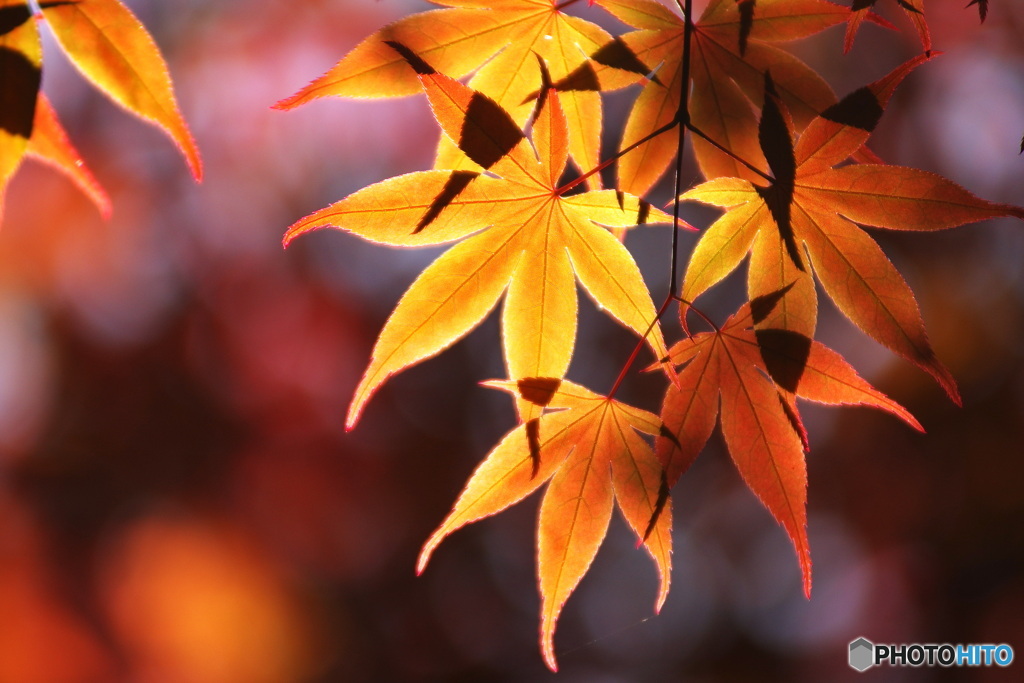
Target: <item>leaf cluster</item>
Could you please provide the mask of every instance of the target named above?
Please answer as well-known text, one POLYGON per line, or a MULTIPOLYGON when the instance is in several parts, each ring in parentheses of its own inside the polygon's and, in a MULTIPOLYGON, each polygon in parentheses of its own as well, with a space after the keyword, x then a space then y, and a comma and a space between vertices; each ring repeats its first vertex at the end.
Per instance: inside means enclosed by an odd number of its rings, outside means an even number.
MULTIPOLYGON (((353 428, 375 390, 393 374, 439 353, 473 329, 503 299, 501 326, 507 379, 484 383, 513 395, 519 422, 481 462, 451 512, 423 547, 418 572, 448 533, 511 506, 546 484, 538 525, 538 577, 542 600, 541 647, 546 663, 555 670, 554 632, 559 612, 596 555, 616 505, 654 560, 661 578, 656 610, 668 594, 671 561, 671 487, 698 456, 717 423, 742 479, 784 528, 794 545, 809 597, 812 565, 806 529, 806 438, 797 398, 832 405, 872 405, 922 429, 907 410, 872 387, 843 358, 814 339, 818 312, 817 281, 839 310, 868 335, 931 374, 957 403, 956 380, 938 359, 928 340, 913 292, 863 226, 912 231, 938 230, 1001 216, 1024 217, 1019 207, 988 202, 934 173, 887 164, 865 146, 899 83, 935 56, 921 0, 897 0, 915 27, 923 52, 869 85, 838 99, 824 79, 783 46, 844 23, 843 50, 849 50, 863 22, 889 23, 874 12, 875 0, 857 0, 849 7, 822 0, 711 0, 698 19, 690 1, 594 0, 595 4, 633 29, 615 37, 571 13, 574 0, 433 0, 445 7, 409 16, 370 35, 321 77, 276 106, 285 110, 321 97, 392 97, 424 92, 442 133, 434 168, 380 181, 296 222, 286 231, 285 244, 310 231, 330 226, 395 248, 453 244, 410 285, 383 328, 349 410, 347 426, 353 428), (638 335, 638 345, 608 393, 597 393, 565 378, 577 342, 578 282, 602 310, 638 335), (621 238, 630 228, 654 223, 670 224, 669 297, 657 306, 621 238), (667 382, 661 412, 655 415, 615 400, 616 390, 646 345, 667 382), (746 260, 748 301, 720 326, 699 310, 697 300, 746 260), (615 154, 601 160, 601 93, 633 85, 639 90, 615 154), (700 238, 677 278, 679 206, 693 200, 725 210, 700 238), (643 197, 674 163, 677 184, 671 213, 650 205, 643 197), (685 189, 678 170, 688 140, 706 182, 685 189), (669 348, 662 330, 663 314, 678 301, 683 338, 669 348), (616 163, 616 187, 601 190, 600 171, 616 163), (709 330, 690 332, 694 316, 709 330)), ((988 3, 977 2, 983 20, 988 3)))

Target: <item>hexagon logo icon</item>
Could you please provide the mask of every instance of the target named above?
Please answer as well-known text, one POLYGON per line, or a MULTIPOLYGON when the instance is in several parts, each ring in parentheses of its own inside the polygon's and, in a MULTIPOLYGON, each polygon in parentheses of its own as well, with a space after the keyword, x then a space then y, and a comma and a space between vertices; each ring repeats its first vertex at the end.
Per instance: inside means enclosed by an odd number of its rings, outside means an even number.
POLYGON ((862 672, 874 665, 873 656, 874 644, 863 637, 860 637, 849 644, 849 666, 858 671, 862 672))

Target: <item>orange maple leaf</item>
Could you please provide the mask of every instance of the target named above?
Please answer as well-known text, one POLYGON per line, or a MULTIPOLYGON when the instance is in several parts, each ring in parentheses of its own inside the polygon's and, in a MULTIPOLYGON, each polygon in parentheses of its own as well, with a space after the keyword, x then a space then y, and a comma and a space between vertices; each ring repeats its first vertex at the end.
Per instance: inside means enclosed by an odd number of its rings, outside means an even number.
POLYGON ((61 47, 73 64, 84 76, 113 101, 141 119, 151 122, 169 135, 184 156, 194 177, 199 181, 202 176, 202 165, 198 150, 175 100, 167 67, 152 38, 141 23, 120 0, 79 0, 72 2, 54 0, 40 3, 43 16, 61 47))
POLYGON ((671 571, 671 506, 659 461, 639 433, 654 435, 663 430, 658 416, 594 393, 567 380, 552 378, 525 378, 515 382, 492 381, 484 384, 508 391, 538 407, 551 410, 514 428, 487 456, 468 481, 449 515, 423 546, 416 569, 422 572, 440 541, 457 529, 510 507, 550 481, 541 505, 538 526, 538 573, 541 596, 541 648, 546 663, 553 671, 557 668, 552 639, 563 606, 591 564, 608 530, 614 501, 657 565, 660 581, 654 610, 659 611, 668 594, 671 571), (659 510, 655 524, 649 524, 659 510))
POLYGON ((669 486, 676 482, 704 448, 720 413, 722 432, 729 451, 744 481, 787 531, 795 547, 802 571, 805 592, 809 598, 811 586, 811 562, 806 530, 806 435, 796 408, 796 396, 826 404, 867 405, 887 410, 920 431, 921 426, 904 408, 870 386, 837 353, 793 330, 759 328, 786 294, 788 288, 747 302, 716 331, 699 333, 674 345, 669 352, 673 364, 686 365, 678 374, 678 384, 668 387, 661 414, 665 427, 655 445, 669 486))
POLYGON ((108 195, 86 166, 79 153, 71 143, 52 106, 44 94, 39 93, 32 133, 26 153, 30 157, 40 160, 67 175, 94 204, 104 218, 109 218, 112 208, 108 195))
POLYGON ((901 230, 939 230, 998 216, 1024 217, 1024 208, 982 200, 942 176, 911 168, 866 163, 834 168, 867 140, 896 86, 911 70, 932 56, 921 56, 909 61, 878 81, 852 93, 811 122, 794 146, 791 123, 768 78, 760 131, 762 148, 774 175, 767 187, 736 178, 718 178, 697 186, 680 196, 729 209, 703 234, 688 264, 680 297, 690 302, 734 269, 748 252, 752 252, 747 289, 751 298, 792 287, 762 326, 790 330, 813 338, 817 308, 811 265, 826 292, 849 319, 880 343, 931 373, 955 402, 960 403, 955 381, 933 353, 912 291, 876 243, 856 223, 901 230))
MULTIPOLYGON (((532 99, 543 85, 534 66, 535 54, 543 59, 557 81, 587 63, 587 57, 610 39, 609 34, 593 23, 563 13, 552 0, 430 0, 448 8, 418 13, 390 24, 365 39, 330 70, 293 95, 274 105, 280 109, 289 109, 324 96, 371 98, 404 96, 420 92, 420 85, 401 57, 387 45, 393 41, 404 45, 441 72, 458 79, 479 68, 468 84, 496 101, 521 127, 533 109, 532 99)), ((623 87, 635 81, 636 77, 599 66, 589 72, 586 87, 574 89, 563 97, 563 107, 569 122, 569 154, 581 169, 586 170, 597 166, 603 112, 598 91, 623 87)), ((444 136, 434 168, 478 170, 444 136)))
MULTIPOLYGON (((135 16, 118 0, 49 0, 37 3, 41 18, 49 25, 61 48, 80 72, 114 102, 132 114, 157 126, 170 136, 183 155, 197 181, 201 179, 202 171, 200 155, 177 105, 165 62, 149 34, 135 16)), ((0 0, 0 48, 6 56, 0 74, 0 94, 4 99, 0 111, 0 217, 2 213, 3 194, 8 182, 27 153, 67 174, 97 206, 104 217, 110 214, 110 202, 102 188, 85 167, 58 120, 56 114, 40 92, 43 55, 37 24, 32 18, 32 10, 24 0, 0 0)))
POLYGON ((506 292, 502 321, 504 350, 510 378, 564 376, 575 344, 577 309, 576 278, 605 311, 646 339, 659 358, 667 352, 652 300, 632 256, 605 227, 626 227, 649 222, 671 222, 671 217, 634 196, 610 190, 564 195, 568 187, 557 184, 566 164, 568 143, 567 123, 556 91, 545 88, 532 132, 533 145, 509 114, 492 99, 436 71, 402 45, 394 43, 416 69, 441 127, 458 148, 489 174, 460 170, 411 173, 375 184, 301 220, 287 229, 285 243, 310 230, 334 226, 371 240, 397 246, 417 246, 462 240, 426 269, 404 295, 382 331, 349 410, 347 425, 353 427, 370 395, 389 376, 448 347, 475 327, 506 292))
POLYGON ((30 20, 31 14, 26 2, 14 0, 0 0, 0 54, 5 55, 0 75, 0 95, 3 99, 0 108, 0 218, 2 214, 4 189, 23 159, 31 137, 41 79, 42 49, 37 26, 30 20))
MULTIPOLYGON (((707 136, 756 167, 767 168, 757 142, 757 120, 749 102, 760 100, 764 71, 771 69, 781 96, 793 112, 799 130, 836 99, 829 85, 804 63, 774 44, 808 36, 849 19, 849 9, 823 0, 759 0, 755 3, 732 0, 712 0, 692 29, 690 77, 692 81, 689 121, 707 136)), ((621 64, 618 55, 628 55, 656 71, 657 79, 647 83, 638 97, 626 123, 620 149, 624 149, 677 119, 684 60, 685 20, 654 0, 595 0, 597 4, 637 30, 618 39, 624 48, 609 55, 608 65, 621 64)), ((618 161, 618 186, 642 197, 660 177, 676 153, 677 135, 668 131, 643 144, 618 161)), ((750 169, 701 138, 694 138, 694 148, 701 170, 707 178, 726 176, 755 179, 750 169)))

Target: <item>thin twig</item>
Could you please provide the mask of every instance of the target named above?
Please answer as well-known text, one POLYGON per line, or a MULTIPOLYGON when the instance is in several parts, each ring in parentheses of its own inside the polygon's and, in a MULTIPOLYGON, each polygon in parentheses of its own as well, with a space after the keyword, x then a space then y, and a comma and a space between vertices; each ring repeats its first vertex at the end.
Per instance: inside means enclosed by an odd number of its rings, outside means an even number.
POLYGON ((561 11, 565 8, 579 1, 580 0, 564 0, 563 2, 555 6, 554 9, 556 11, 561 11))
POLYGON ((721 330, 708 315, 688 301, 678 296, 672 298, 688 308, 686 310, 692 310, 703 320, 718 334, 721 330))
POLYGON ((678 299, 677 288, 678 253, 679 243, 677 227, 680 223, 680 203, 679 196, 682 191, 682 161, 685 148, 685 136, 689 121, 689 91, 691 64, 690 55, 693 27, 691 19, 692 13, 692 0, 687 0, 683 3, 677 0, 683 13, 685 21, 680 99, 679 107, 673 120, 650 135, 620 152, 619 157, 646 141, 678 125, 678 136, 675 172, 673 210, 673 227, 671 242, 670 283, 669 292, 643 337, 637 344, 620 372, 608 395, 609 400, 615 395, 626 374, 632 366, 652 329, 658 322, 671 302, 678 299))
POLYGON ((637 343, 629 357, 621 370, 608 394, 607 398, 611 400, 617 392, 627 373, 635 361, 640 351, 643 347, 649 335, 664 313, 668 306, 674 299, 674 297, 667 297, 665 301, 659 309, 654 319, 650 324, 641 338, 637 343))
MULTIPOLYGON (((685 148, 685 133, 689 123, 689 96, 691 61, 691 42, 693 29, 692 16, 692 0, 685 0, 685 5, 681 6, 685 20, 680 96, 680 102, 675 119, 679 122, 678 138, 675 169, 673 208, 674 226, 678 226, 680 218, 680 201, 679 197, 682 192, 682 177, 683 155, 685 148)), ((669 297, 677 296, 678 262, 678 230, 674 230, 672 234, 670 276, 669 297)))
POLYGON ((753 165, 748 161, 735 153, 710 137, 691 122, 687 122, 685 125, 691 132, 700 137, 716 148, 729 156, 741 164, 767 181, 772 183, 776 180, 771 176, 753 165))
POLYGON ((623 149, 599 164, 599 165, 560 187, 555 190, 556 195, 561 196, 573 188, 577 186, 593 175, 602 171, 624 155, 632 151, 641 145, 671 130, 678 124, 678 120, 674 119, 623 149))

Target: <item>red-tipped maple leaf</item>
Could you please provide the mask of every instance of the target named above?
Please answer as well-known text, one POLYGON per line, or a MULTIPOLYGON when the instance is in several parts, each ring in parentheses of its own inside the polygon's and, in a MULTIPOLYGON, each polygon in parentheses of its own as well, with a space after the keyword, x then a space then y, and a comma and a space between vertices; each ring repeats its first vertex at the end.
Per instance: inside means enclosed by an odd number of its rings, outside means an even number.
MULTIPOLYGON (((132 114, 157 126, 170 136, 185 158, 196 181, 201 179, 202 169, 199 153, 177 105, 165 62, 145 28, 119 0, 45 0, 37 4, 42 18, 50 26, 59 45, 77 69, 94 85, 114 102, 132 114)), ((0 0, 0 52, 4 56, 0 68, 0 210, 7 183, 27 152, 68 174, 106 216, 110 213, 109 201, 102 189, 83 165, 49 104, 39 96, 42 53, 38 30, 28 3, 23 0, 0 0)))
POLYGON ((517 426, 491 451, 470 478, 449 515, 425 543, 416 570, 421 573, 441 540, 459 528, 512 506, 550 480, 541 505, 538 526, 538 574, 541 597, 541 648, 546 663, 553 671, 557 668, 552 638, 564 604, 590 566, 606 534, 614 503, 655 561, 661 579, 654 610, 659 611, 669 591, 671 568, 671 507, 660 464, 651 449, 639 434, 655 435, 662 431, 662 423, 656 415, 605 397, 566 380, 550 378, 527 378, 514 382, 493 381, 485 384, 506 390, 542 409, 553 410, 517 426))
POLYGON ((6 186, 24 158, 32 133, 41 78, 42 49, 37 26, 30 20, 31 14, 26 2, 14 0, 0 0, 0 64, 0 218, 2 218, 3 197, 6 186))
MULTIPOLYGON (((535 67, 535 54, 545 61, 557 81, 587 64, 587 57, 611 38, 597 25, 563 13, 552 0, 430 0, 448 8, 418 13, 386 26, 361 42, 328 72, 275 106, 286 110, 323 96, 374 98, 404 96, 420 92, 416 77, 388 44, 393 41, 405 45, 439 71, 460 78, 479 68, 468 84, 496 101, 521 127, 533 109, 533 98, 543 85, 535 67)), ((597 166, 603 112, 598 91, 623 87, 637 79, 599 66, 589 70, 562 102, 569 123, 569 151, 579 168, 586 170, 597 166)), ((435 168, 478 170, 443 137, 435 168)))
MULTIPOLYGON (((852 4, 844 42, 844 52, 848 52, 852 47, 858 30, 865 19, 879 20, 877 16, 871 10, 879 0, 854 0, 852 4)), ((896 0, 897 4, 901 7, 913 23, 917 31, 923 50, 928 53, 932 49, 930 33, 924 12, 924 0, 896 0)), ((888 27, 893 27, 887 22, 879 22, 888 27)), ((983 4, 988 0, 982 0, 983 4)))
POLYGON ((879 247, 856 223, 892 229, 922 231, 943 229, 999 216, 1024 217, 1024 208, 983 201, 944 177, 912 168, 867 164, 835 167, 866 141, 896 86, 911 70, 931 57, 920 55, 873 84, 852 93, 811 122, 795 144, 784 106, 772 93, 769 78, 760 129, 762 147, 774 175, 770 185, 763 186, 738 178, 716 178, 692 189, 681 196, 729 210, 706 231, 693 252, 685 274, 681 297, 690 302, 734 269, 751 252, 747 291, 752 298, 793 286, 762 326, 790 330, 813 338, 817 307, 811 267, 829 296, 849 319, 880 343, 931 373, 955 402, 960 402, 954 379, 936 357, 929 342, 913 292, 879 247))
POLYGON ((170 136, 185 158, 194 177, 201 180, 202 168, 200 156, 190 132, 179 111, 166 64, 151 37, 138 19, 118 0, 78 0, 73 2, 55 0, 40 3, 43 15, 61 47, 73 64, 84 76, 113 101, 135 115, 159 127, 170 136))
POLYGON ((666 429, 657 439, 656 448, 670 486, 686 471, 703 448, 713 430, 719 413, 725 443, 745 483, 785 528, 795 547, 802 572, 805 594, 811 595, 811 562, 806 530, 806 437, 795 405, 796 396, 827 404, 868 405, 890 412, 920 431, 922 427, 904 408, 870 386, 836 352, 792 330, 754 328, 765 321, 785 294, 784 290, 747 302, 716 331, 697 334, 674 345, 669 352, 672 362, 681 366, 678 385, 669 386, 660 414, 666 429))
POLYGON ((83 193, 90 198, 104 218, 109 218, 112 208, 108 195, 86 166, 80 155, 71 143, 48 99, 40 92, 31 138, 26 152, 29 157, 35 158, 49 165, 68 176, 83 193))
POLYGON ((567 159, 568 131, 558 92, 545 88, 532 132, 533 146, 507 112, 490 98, 433 69, 404 46, 395 44, 417 71, 441 128, 469 158, 492 175, 461 170, 412 173, 375 184, 299 221, 288 229, 284 243, 315 228, 337 227, 371 240, 397 246, 417 246, 462 240, 430 265, 408 289, 383 329, 349 410, 347 425, 353 427, 369 397, 391 374, 443 350, 477 326, 507 289, 502 317, 503 343, 510 378, 564 376, 575 344, 577 311, 576 278, 604 310, 646 339, 660 358, 666 350, 651 297, 629 252, 602 226, 625 227, 650 222, 671 222, 670 216, 629 194, 608 190, 564 196, 567 186, 557 184, 567 159))
MULTIPOLYGON (((782 98, 792 110, 798 130, 837 99, 826 82, 802 62, 775 44, 805 37, 847 20, 850 9, 822 0, 759 0, 755 3, 732 0, 712 0, 692 30, 690 122, 711 139, 758 168, 767 169, 757 140, 757 119, 750 103, 760 101, 764 71, 771 70, 782 98)), ((657 78, 647 83, 638 97, 627 122, 621 144, 622 150, 676 120, 683 72, 685 23, 683 19, 653 0, 595 0, 597 4, 637 30, 618 39, 623 49, 608 53, 607 65, 621 65, 623 54, 655 71, 657 78)), ((619 187, 642 197, 660 177, 676 153, 677 134, 669 130, 621 157, 618 167, 619 187)), ((694 149, 702 171, 707 178, 729 176, 752 179, 758 177, 744 165, 700 138, 694 138, 694 149)))

